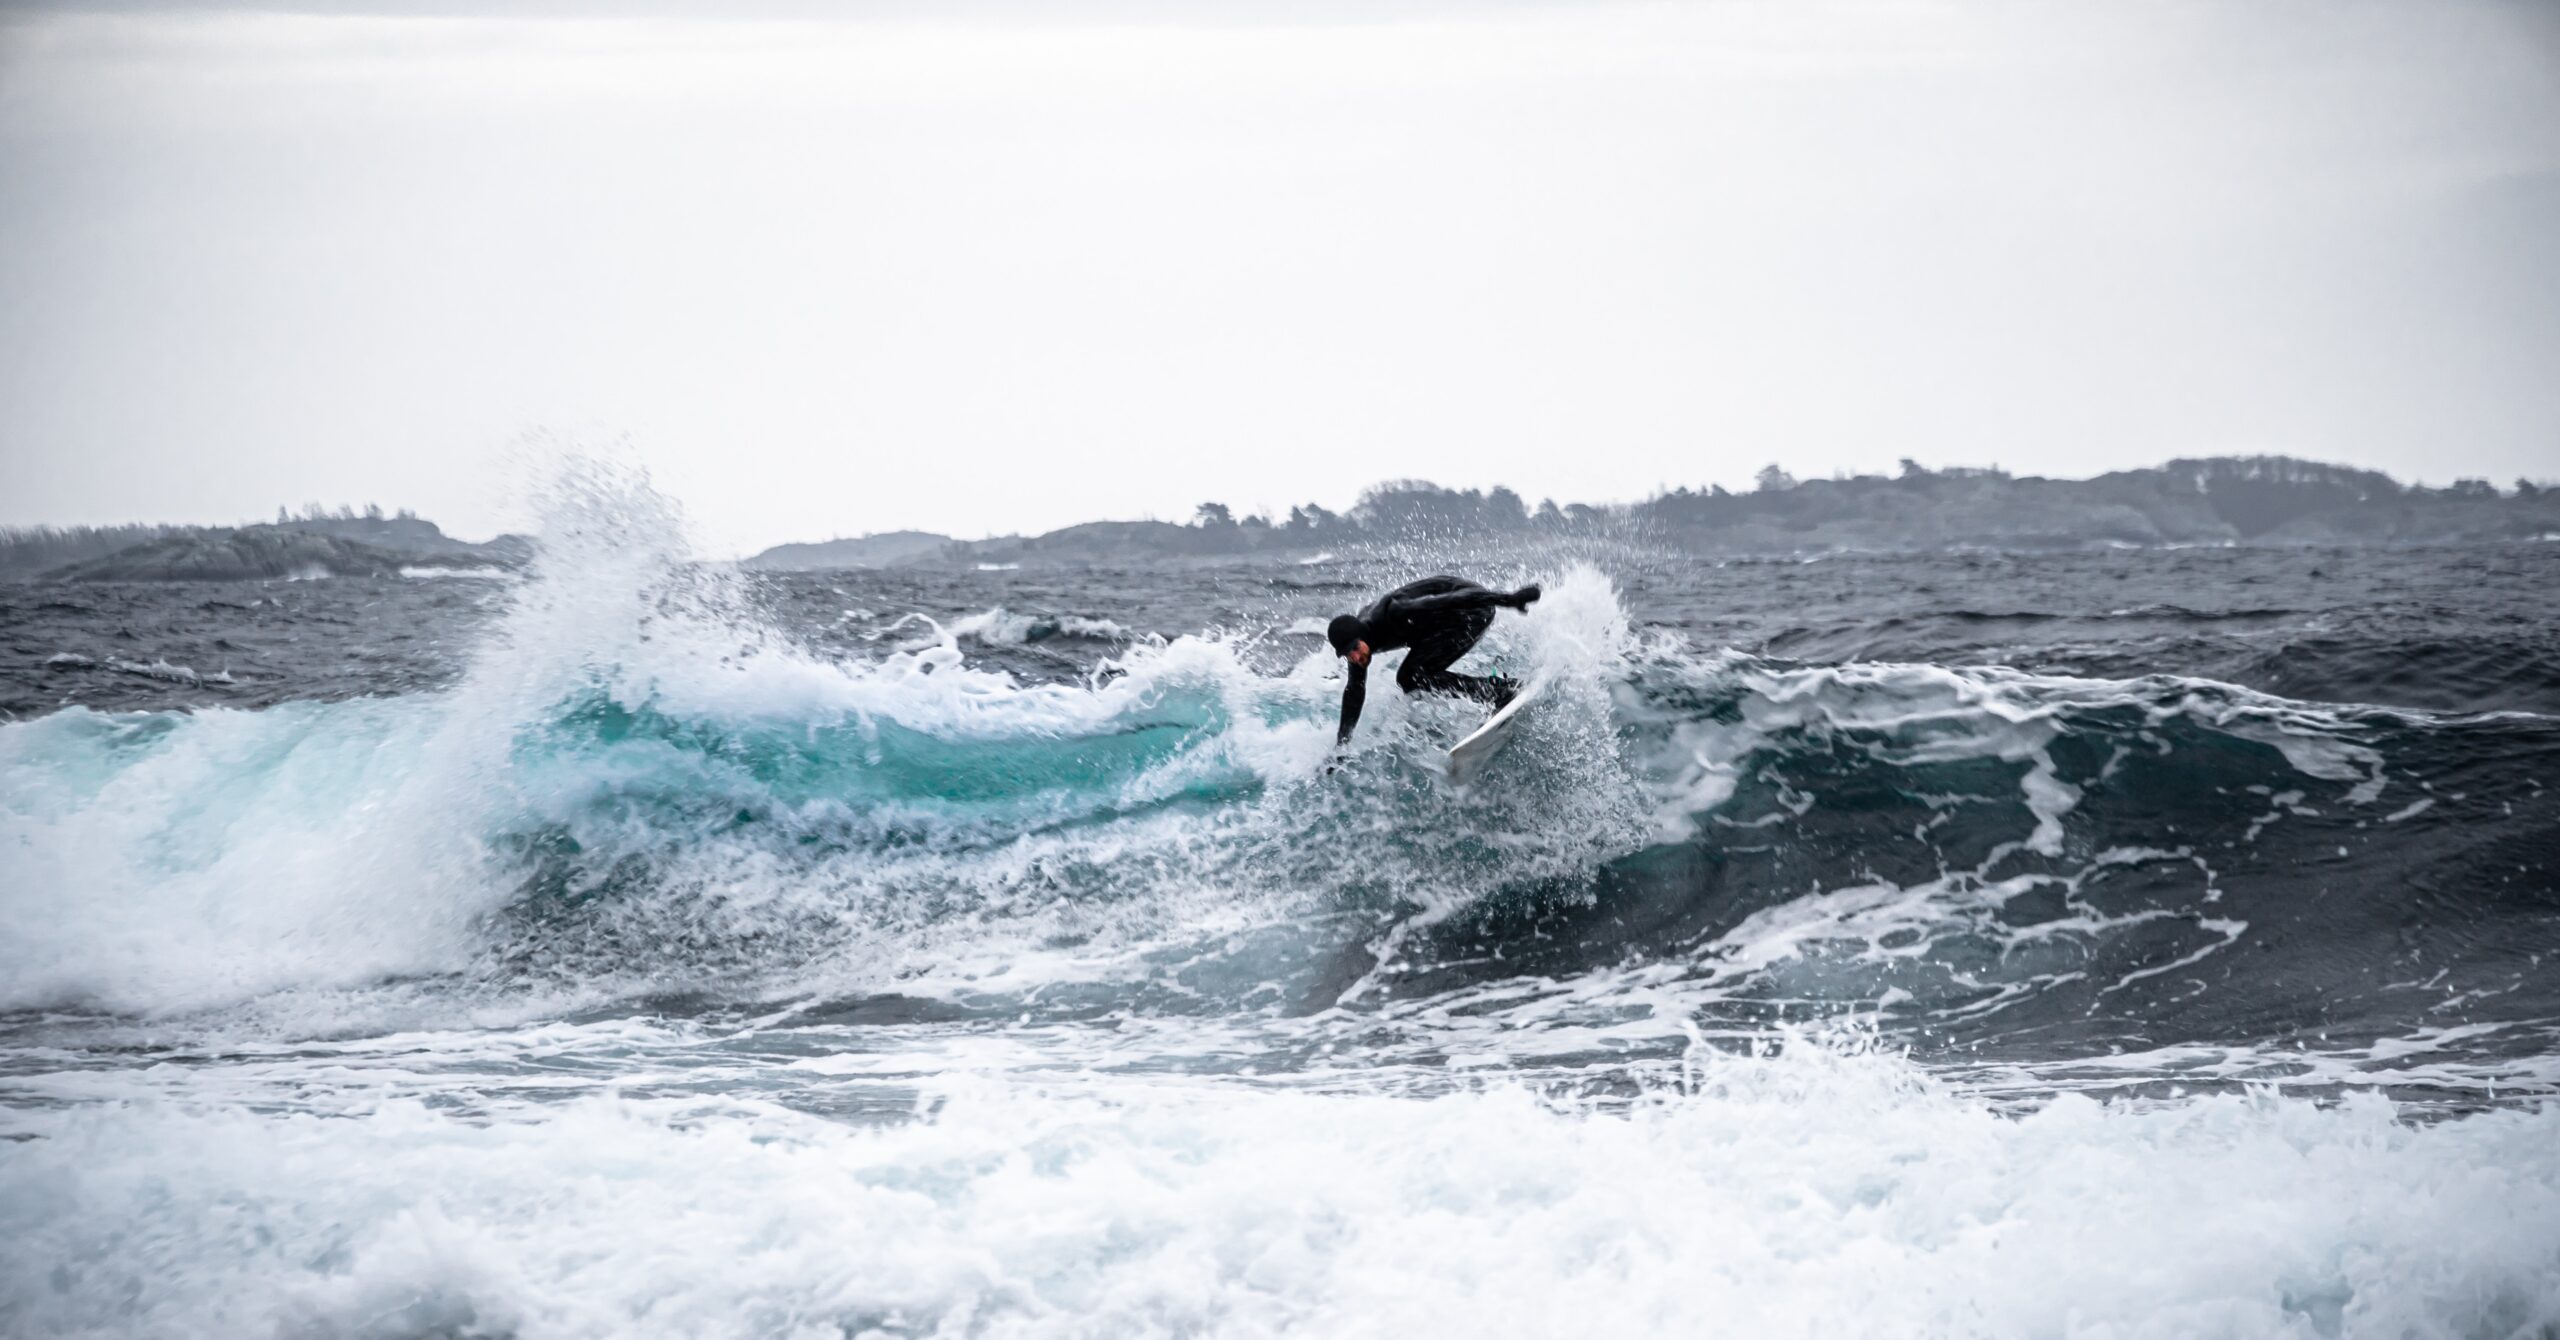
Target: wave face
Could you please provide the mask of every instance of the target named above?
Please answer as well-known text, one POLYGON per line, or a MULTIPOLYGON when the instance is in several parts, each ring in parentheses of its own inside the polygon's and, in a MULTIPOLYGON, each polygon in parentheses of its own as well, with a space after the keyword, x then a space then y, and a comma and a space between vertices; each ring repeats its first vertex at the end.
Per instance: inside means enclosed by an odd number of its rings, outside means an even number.
MULTIPOLYGON (((1375 555, 1304 572, 747 578, 688 564, 670 505, 602 475, 559 492, 529 581, 400 584, 382 630, 472 651, 349 697, 342 663, 114 689, 198 696, 135 711, 70 706, 0 727, 0 1023, 9 1051, 0 1216, 30 1249, 0 1275, 0 1321, 31 1332, 500 1334, 1389 1332, 1464 1314, 1492 1334, 1600 1315, 1659 1332, 1750 1318, 1752 1331, 2515 1334, 2560 1324, 2559 956, 2560 720, 2536 711, 2546 628, 2462 613, 2387 673, 2378 640, 2278 663, 2358 691, 2285 697, 2183 664, 2361 637, 2331 610, 2117 603, 2079 558, 1885 563, 1684 567, 1621 554, 1557 555, 1486 580, 1542 579, 1547 598, 1497 626, 1478 656, 1556 687, 1487 779, 1453 792, 1429 764, 1473 713, 1376 693, 1353 751, 1331 767, 1337 678, 1308 621, 1442 555, 1375 555), (1809 619, 1806 592, 1885 574, 1909 622, 1809 619), (2102 1287, 2071 1242, 2154 1263, 2144 1291, 2102 1287), (1937 658, 1875 654, 1969 629, 1972 642, 1937 658), (2393 699, 2432 657, 2468 680, 2393 699), (1490 1236, 1425 1250, 1456 1215, 1490 1236), (753 1261, 713 1278, 661 1256, 753 1261)), ((2537 554, 2423 554, 2427 581, 2532 600, 2537 554)), ((172 619, 236 618, 244 647, 337 604, 294 599, 172 619)), ((2335 564, 2340 557, 2248 554, 2176 562, 2335 564)))

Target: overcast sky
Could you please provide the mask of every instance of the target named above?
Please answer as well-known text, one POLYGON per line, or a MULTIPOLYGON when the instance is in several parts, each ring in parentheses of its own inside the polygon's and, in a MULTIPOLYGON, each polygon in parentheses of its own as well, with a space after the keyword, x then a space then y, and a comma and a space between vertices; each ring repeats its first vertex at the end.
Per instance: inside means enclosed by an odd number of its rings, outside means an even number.
POLYGON ((1770 459, 1800 474, 1891 470, 1898 457, 2074 476, 2189 454, 2276 451, 2422 477, 2560 475, 2560 5, 2499 3, 1716 0, 1712 3, 783 7, 717 20, 668 6, 557 5, 540 17, 55 6, 0 16, 0 522, 249 519, 306 499, 407 505, 475 537, 524 521, 526 438, 623 445, 686 504, 711 552, 911 525, 974 536, 1101 518, 1347 503, 1366 483, 1408 475, 1574 500, 1632 500, 1665 485, 1741 484, 1770 459))

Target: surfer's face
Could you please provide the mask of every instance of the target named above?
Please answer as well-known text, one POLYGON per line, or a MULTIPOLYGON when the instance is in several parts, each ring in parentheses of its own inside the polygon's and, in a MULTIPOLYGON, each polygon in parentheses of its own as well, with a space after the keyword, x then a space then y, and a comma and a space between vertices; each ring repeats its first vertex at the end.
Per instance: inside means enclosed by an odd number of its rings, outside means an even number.
POLYGON ((1345 654, 1350 663, 1356 666, 1366 666, 1370 657, 1370 646, 1364 641, 1355 641, 1345 654))

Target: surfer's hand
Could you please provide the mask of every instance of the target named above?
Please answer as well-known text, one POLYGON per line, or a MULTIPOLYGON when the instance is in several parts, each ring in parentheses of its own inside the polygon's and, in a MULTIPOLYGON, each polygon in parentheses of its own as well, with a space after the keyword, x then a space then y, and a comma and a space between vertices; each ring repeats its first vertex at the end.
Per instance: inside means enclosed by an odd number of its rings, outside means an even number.
POLYGON ((1542 590, 1538 584, 1532 583, 1520 588, 1512 594, 1509 602, 1513 608, 1525 611, 1528 606, 1541 598, 1542 590))

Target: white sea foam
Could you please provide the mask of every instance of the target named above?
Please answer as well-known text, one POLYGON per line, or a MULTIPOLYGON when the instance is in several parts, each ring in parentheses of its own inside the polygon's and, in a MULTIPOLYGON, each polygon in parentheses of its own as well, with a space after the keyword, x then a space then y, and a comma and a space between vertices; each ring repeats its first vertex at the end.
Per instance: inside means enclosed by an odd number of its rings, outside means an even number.
POLYGON ((485 580, 516 580, 520 575, 511 569, 493 566, 463 567, 425 565, 413 565, 400 568, 400 576, 409 579, 462 579, 485 580))
POLYGON ((2054 700, 2010 672, 1952 669, 1930 665, 1864 664, 1781 670, 1736 657, 1695 667, 1706 676, 1735 676, 1746 689, 1741 721, 1701 720, 1678 723, 1649 765, 1663 780, 1666 801, 1657 817, 1667 836, 1683 834, 1731 796, 1735 779, 1752 755, 1781 738, 1814 730, 1857 737, 1865 753, 1900 767, 1978 758, 2029 765, 2020 782, 2022 802, 2035 821, 2021 847, 2048 855, 2060 854, 2063 821, 2079 801, 2078 789, 2059 780, 2048 748, 2059 733, 2054 700))
POLYGON ((227 670, 206 673, 161 659, 144 662, 110 656, 106 663, 108 668, 123 673, 177 684, 196 685, 208 684, 227 685, 237 682, 227 670))
POLYGON ((320 707, 292 704, 257 713, 205 709, 180 720, 99 716, 74 709, 0 729, 0 914, 9 922, 0 1005, 80 1000, 126 1008, 182 1008, 306 984, 353 983, 458 965, 477 900, 470 795, 428 771, 439 722, 411 705, 369 700, 320 707))
POLYGON ((2357 728, 2328 710, 2226 685, 2167 679, 2115 681, 2027 673, 1997 666, 1970 667, 1885 663, 1785 668, 1731 653, 1682 661, 1682 672, 1704 682, 1732 681, 1746 690, 1740 722, 1708 719, 1678 722, 1644 763, 1666 796, 1658 817, 1667 835, 1682 835, 1731 797, 1739 768, 1783 736, 1813 730, 1856 737, 1864 753, 1899 766, 1980 758, 2030 765, 2020 778, 2021 799, 2036 825, 2019 847, 2046 855, 2059 855, 2064 821, 2080 802, 2079 788, 2061 781, 2049 747, 2060 732, 2058 714, 2067 709, 2131 708, 2141 711, 2155 727, 2185 716, 2226 735, 2267 745, 2304 777, 2354 783, 2344 797, 2350 805, 2371 805, 2389 784, 2381 753, 2350 738, 2357 728))
POLYGON ((2228 713, 2216 713, 2217 724, 2228 733, 2274 747, 2295 770, 2308 777, 2357 783, 2347 796, 2351 804, 2368 805, 2378 799, 2388 783, 2381 755, 2375 750, 2338 737, 2334 732, 2309 729, 2298 718, 2305 713, 2278 710, 2250 720, 2228 713))
POLYGON ((1074 615, 1045 615, 1013 614, 1001 606, 954 621, 945 631, 953 638, 968 637, 987 645, 1016 645, 1061 636, 1125 642, 1130 635, 1127 629, 1113 620, 1074 615))
MULTIPOLYGON (((443 694, 158 717, 98 715, 75 709, 0 727, 0 914, 13 929, 0 952, 0 1005, 77 1001, 136 1011, 198 1008, 292 988, 347 986, 462 967, 481 944, 478 922, 513 896, 500 856, 482 844, 526 806, 509 764, 518 734, 599 673, 643 665, 652 635, 679 629, 704 592, 666 586, 682 548, 680 526, 664 501, 630 480, 595 469, 571 474, 546 500, 545 546, 530 582, 458 688, 443 694)), ((110 661, 116 669, 181 682, 229 682, 179 667, 110 661)))
MULTIPOLYGON (((906 615, 868 634, 865 639, 875 641, 902 630, 916 630, 896 646, 909 653, 946 645, 956 652, 964 639, 982 646, 1017 646, 1063 637, 1119 642, 1132 641, 1133 635, 1126 627, 1112 620, 1075 615, 1021 614, 999 606, 945 623, 920 613, 906 615)), ((863 617, 874 617, 864 610, 863 617)))
POLYGON ((1614 1112, 1555 1105, 1503 1086, 1428 1100, 1268 1091, 1232 1083, 1010 1083, 958 1073, 925 1082, 925 1120, 855 1127, 754 1100, 597 1098, 513 1108, 479 1120, 406 1099, 332 1118, 158 1104, 31 1110, 0 1154, 0 1310, 22 1333, 66 1337, 505 1334, 536 1338, 918 1334, 994 1336, 1829 1335, 2533 1335, 2560 1323, 2560 1108, 2407 1125, 2376 1097, 2327 1106, 2262 1095, 2119 1107, 2066 1096, 2026 1116, 2003 1115, 1888 1057, 1793 1047, 1771 1057, 1701 1057, 1677 1090, 1614 1112))

